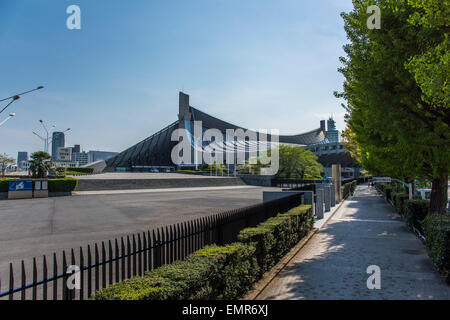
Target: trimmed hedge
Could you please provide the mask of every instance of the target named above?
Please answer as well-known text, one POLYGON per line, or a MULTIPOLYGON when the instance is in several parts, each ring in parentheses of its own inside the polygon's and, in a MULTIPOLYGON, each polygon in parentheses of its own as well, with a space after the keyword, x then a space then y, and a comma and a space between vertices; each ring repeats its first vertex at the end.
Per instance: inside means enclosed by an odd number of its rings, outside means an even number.
POLYGON ((413 227, 422 232, 423 232, 421 224, 429 212, 430 201, 426 200, 405 200, 405 221, 409 228, 413 227))
POLYGON ((256 249, 256 258, 260 267, 260 276, 270 269, 302 238, 312 230, 313 226, 314 218, 311 205, 301 205, 275 217, 271 218, 255 227, 243 229, 238 236, 239 241, 253 245, 256 249))
POLYGON ((68 172, 72 172, 88 174, 92 174, 94 170, 93 168, 86 168, 74 167, 76 168, 67 167, 66 170, 68 172))
POLYGON ((183 261, 177 261, 148 272, 142 277, 136 277, 116 284, 97 292, 91 299, 98 300, 188 300, 237 299, 247 292, 251 285, 256 279, 258 272, 258 266, 254 257, 255 247, 240 243, 235 243, 225 246, 210 245, 190 255, 183 261))
POLYGON ((55 179, 49 179, 48 186, 48 191, 51 192, 70 192, 74 190, 76 188, 78 181, 77 179, 69 177, 65 177, 67 178, 55 179))
POLYGON ((445 281, 450 284, 450 215, 429 214, 425 219, 424 227, 426 238, 426 245, 428 253, 435 267, 439 272, 445 281))
POLYGON ((401 215, 405 215, 406 211, 406 201, 409 201, 409 197, 407 194, 403 193, 397 193, 393 192, 392 194, 392 198, 395 210, 401 215))
POLYGON ((343 197, 345 198, 350 195, 356 190, 357 182, 356 180, 349 182, 342 185, 343 191, 343 197))
POLYGON ((5 179, 0 179, 0 192, 8 192, 9 188, 9 180, 11 180, 7 178, 5 179))
POLYGON ((279 260, 302 238, 313 228, 314 217, 311 206, 301 205, 275 217, 271 218, 255 227, 242 230, 238 237, 243 242, 239 242, 224 246, 210 245, 191 254, 183 261, 177 261, 148 272, 142 277, 136 277, 116 284, 96 292, 90 299, 97 300, 230 300, 241 298, 261 276, 265 272, 279 260))

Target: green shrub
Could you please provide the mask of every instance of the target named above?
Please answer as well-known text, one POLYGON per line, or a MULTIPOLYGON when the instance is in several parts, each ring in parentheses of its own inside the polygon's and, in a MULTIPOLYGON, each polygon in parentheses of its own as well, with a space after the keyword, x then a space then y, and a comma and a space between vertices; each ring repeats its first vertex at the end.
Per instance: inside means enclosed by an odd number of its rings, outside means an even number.
POLYGON ((49 179, 48 187, 48 191, 51 192, 69 192, 75 190, 76 186, 77 186, 78 180, 70 177, 65 177, 67 178, 55 179, 49 179))
POLYGON ((7 178, 5 179, 0 179, 0 192, 8 192, 9 188, 9 179, 7 178))
POLYGON ((425 219, 424 227, 426 240, 426 245, 428 253, 435 267, 447 283, 450 284, 450 215, 428 214, 425 219))
POLYGON ((355 180, 356 181, 349 182, 342 185, 343 193, 343 197, 345 198, 350 195, 355 191, 357 185, 357 181, 355 180))
POLYGON ((190 256, 194 257, 208 258, 213 258, 216 266, 216 271, 212 279, 211 285, 212 299, 224 300, 234 299, 238 298, 245 294, 254 282, 258 279, 259 269, 255 255, 255 247, 241 243, 235 243, 231 245, 223 246, 211 245, 197 251, 190 256))
POLYGON ((269 270, 302 238, 312 230, 314 219, 311 206, 307 205, 301 205, 275 217, 271 218, 255 227, 243 229, 238 236, 238 240, 250 244, 256 248, 256 258, 260 267, 260 275, 269 270))
POLYGON ((406 210, 405 205, 406 201, 409 200, 409 196, 407 194, 403 193, 398 193, 392 192, 392 196, 394 207, 397 213, 401 214, 399 215, 404 215, 406 210))
POLYGON ((391 201, 392 199, 392 188, 388 187, 385 187, 384 190, 384 192, 386 200, 391 201))
POLYGON ((74 168, 68 167, 70 168, 66 168, 67 172, 73 172, 79 174, 79 173, 84 174, 92 174, 94 170, 93 168, 89 168, 79 167, 74 168))
POLYGON ((211 245, 197 251, 190 255, 183 261, 177 261, 148 272, 142 277, 136 277, 116 284, 95 293, 92 299, 101 300, 198 300, 221 299, 229 300, 241 298, 258 278, 272 266, 302 238, 312 229, 314 218, 311 206, 301 205, 275 217, 271 218, 255 227, 242 230, 238 237, 241 242, 225 246, 211 245))
POLYGON ((136 277, 116 284, 95 293, 92 299, 99 300, 199 300, 222 299, 236 299, 242 296, 256 279, 258 272, 258 267, 254 256, 255 248, 241 243, 236 243, 225 246, 210 245, 188 256, 185 261, 177 261, 148 272, 142 277, 136 277))
POLYGON ((242 242, 247 243, 254 246, 256 250, 255 253, 256 257, 260 270, 260 277, 274 265, 274 259, 272 256, 273 248, 275 245, 275 236, 272 231, 268 226, 256 226, 258 227, 247 228, 241 231, 238 236, 238 240, 242 242))
POLYGON ((413 227, 423 232, 421 224, 427 215, 429 211, 429 207, 430 203, 428 200, 406 200, 405 203, 406 210, 405 211, 405 221, 409 228, 413 227))

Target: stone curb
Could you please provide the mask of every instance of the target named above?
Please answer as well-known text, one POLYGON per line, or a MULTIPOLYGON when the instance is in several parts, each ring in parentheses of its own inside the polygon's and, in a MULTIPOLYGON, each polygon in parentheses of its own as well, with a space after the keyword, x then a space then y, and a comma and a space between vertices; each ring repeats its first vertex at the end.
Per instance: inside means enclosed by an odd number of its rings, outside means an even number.
POLYGON ((343 204, 348 197, 342 200, 339 205, 332 214, 328 217, 320 228, 315 228, 294 247, 270 270, 263 275, 262 279, 257 282, 253 287, 241 300, 257 300, 258 296, 265 290, 278 275, 291 261, 300 251, 317 232, 333 217, 343 204))

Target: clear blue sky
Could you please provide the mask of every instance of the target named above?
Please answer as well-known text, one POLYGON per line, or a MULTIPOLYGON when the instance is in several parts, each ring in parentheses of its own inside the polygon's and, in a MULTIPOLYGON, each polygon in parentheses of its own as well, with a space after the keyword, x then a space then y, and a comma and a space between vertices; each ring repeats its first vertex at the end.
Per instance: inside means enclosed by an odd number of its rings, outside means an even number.
POLYGON ((338 58, 344 54, 342 47, 347 41, 339 12, 352 10, 351 0, 194 0, 190 1, 122 0, 0 0, 0 99, 44 84, 45 89, 25 96, 0 115, 0 122, 12 111, 17 115, 0 128, 0 150, 16 158, 18 150, 32 152, 42 149, 42 142, 30 132, 44 133, 37 120, 42 119, 49 125, 56 124, 58 129, 72 128, 66 138, 66 145, 80 144, 83 150, 121 151, 176 120, 178 108, 178 90, 190 95, 191 105, 227 121, 253 129, 278 129, 285 134, 298 133, 319 127, 319 120, 333 113, 340 131, 344 128, 343 110, 332 91, 342 89, 343 77, 336 71, 340 65, 338 58), (81 7, 81 30, 68 30, 66 26, 66 9, 71 3, 81 7))

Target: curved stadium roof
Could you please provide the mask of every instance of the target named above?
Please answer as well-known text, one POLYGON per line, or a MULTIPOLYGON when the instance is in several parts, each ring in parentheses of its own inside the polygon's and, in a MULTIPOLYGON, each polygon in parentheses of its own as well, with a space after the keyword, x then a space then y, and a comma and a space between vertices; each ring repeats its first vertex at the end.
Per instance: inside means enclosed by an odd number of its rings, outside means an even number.
MULTIPOLYGON (((173 131, 179 128, 181 123, 183 122, 181 114, 182 108, 182 95, 189 97, 180 92, 180 111, 179 118, 181 119, 174 122, 163 129, 106 161, 107 166, 105 171, 115 171, 117 167, 125 168, 159 166, 174 166, 171 160, 171 152, 173 148, 178 142, 170 140, 173 131)), ((227 128, 235 130, 240 129, 247 131, 247 129, 227 122, 212 116, 189 105, 187 100, 187 109, 189 113, 188 120, 193 121, 202 121, 203 128, 208 129, 217 129, 225 134, 227 128)), ((281 135, 278 137, 279 143, 305 146, 319 142, 325 139, 325 135, 322 129, 320 128, 305 133, 294 135, 281 135)), ((271 135, 268 135, 267 140, 273 141, 271 135)), ((237 144, 243 143, 238 141, 237 144)))

